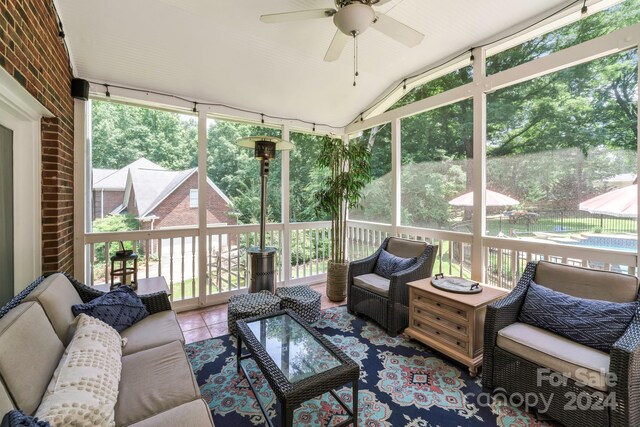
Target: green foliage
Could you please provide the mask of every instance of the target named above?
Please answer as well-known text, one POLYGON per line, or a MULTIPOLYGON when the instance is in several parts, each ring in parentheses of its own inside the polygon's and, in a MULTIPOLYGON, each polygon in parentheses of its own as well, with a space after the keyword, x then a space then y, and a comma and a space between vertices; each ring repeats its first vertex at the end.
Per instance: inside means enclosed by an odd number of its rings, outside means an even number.
POLYGON ((331 261, 338 263, 344 263, 346 259, 346 243, 347 229, 346 225, 347 209, 356 207, 361 199, 363 189, 371 179, 371 171, 370 164, 371 152, 368 144, 362 141, 352 141, 348 144, 343 144, 342 140, 328 137, 323 138, 320 156, 317 161, 319 166, 330 170, 330 175, 326 177, 321 188, 315 194, 319 211, 330 215, 332 223, 331 240, 331 261))
POLYGON ((191 168, 197 166, 197 119, 156 109, 135 107, 124 104, 93 100, 92 105, 92 159, 94 168, 119 169, 142 157, 146 158, 166 168, 177 170, 191 168))
MULTIPOLYGON (((123 214, 121 215, 109 215, 104 218, 94 220, 93 225, 93 232, 109 232, 139 230, 139 222, 133 215, 127 214, 123 214)), ((105 247, 105 243, 99 243, 95 245, 95 259, 101 263, 106 260, 105 247)), ((109 256, 113 255, 117 251, 121 249, 119 243, 120 242, 111 242, 109 246, 109 256)), ((123 242, 126 249, 133 249, 132 242, 123 242)), ((141 247, 137 252, 141 252, 141 247)))

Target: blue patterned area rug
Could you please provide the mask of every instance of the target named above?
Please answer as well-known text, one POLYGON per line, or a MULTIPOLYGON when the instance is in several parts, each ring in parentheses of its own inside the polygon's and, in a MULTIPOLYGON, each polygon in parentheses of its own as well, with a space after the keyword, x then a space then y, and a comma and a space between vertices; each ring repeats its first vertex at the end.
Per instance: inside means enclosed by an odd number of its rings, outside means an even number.
MULTIPOLYGON (((470 377, 465 367, 432 352, 424 346, 401 335, 395 338, 390 337, 376 324, 348 314, 345 305, 323 311, 321 319, 313 325, 361 366, 359 389, 359 425, 367 427, 434 427, 467 426, 539 427, 551 425, 537 420, 533 415, 481 394, 480 380, 470 377)), ((251 427, 265 425, 261 411, 244 377, 236 373, 235 338, 228 335, 187 345, 187 351, 203 397, 211 409, 215 426, 251 427)), ((337 402, 328 393, 308 402, 294 412, 294 426, 333 426, 346 418, 337 402)), ((246 360, 247 367, 263 402, 276 426, 280 424, 279 405, 267 382, 251 360, 246 360)), ((344 387, 337 392, 350 405, 352 396, 350 387, 344 387)))

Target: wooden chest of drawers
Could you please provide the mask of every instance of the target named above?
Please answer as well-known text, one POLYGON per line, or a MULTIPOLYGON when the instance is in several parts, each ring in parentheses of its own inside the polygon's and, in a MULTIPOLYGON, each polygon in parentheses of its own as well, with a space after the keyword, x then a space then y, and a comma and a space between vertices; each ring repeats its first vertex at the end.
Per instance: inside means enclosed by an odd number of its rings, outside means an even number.
POLYGON ((482 363, 484 321, 487 305, 507 295, 506 290, 483 285, 483 292, 476 294, 458 294, 439 290, 431 285, 431 278, 408 283, 410 292, 409 299, 409 327, 403 332, 410 337, 415 339, 469 367, 469 373, 474 377, 477 373, 478 368, 482 363))

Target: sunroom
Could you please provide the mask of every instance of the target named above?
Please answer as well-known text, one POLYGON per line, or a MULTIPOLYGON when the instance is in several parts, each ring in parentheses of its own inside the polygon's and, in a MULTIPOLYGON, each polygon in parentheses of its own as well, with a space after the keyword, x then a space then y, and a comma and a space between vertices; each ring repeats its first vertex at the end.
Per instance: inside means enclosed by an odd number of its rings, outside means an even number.
POLYGON ((638 182, 640 0, 445 2, 410 0, 292 0, 217 2, 186 0, 137 1, 27 0, 0 4, 0 188, 0 241, 0 349, 0 409, 8 425, 204 425, 557 426, 640 426, 640 320, 638 270, 638 182), (99 351, 82 342, 83 328, 111 344, 113 353, 74 373, 73 353, 99 351), (85 400, 80 382, 101 379, 105 397, 85 400), (257 142, 277 141, 273 154, 250 149, 257 142), (272 266, 258 265, 265 248, 273 251, 272 266), (341 179, 348 180, 349 197, 336 196, 341 179), (22 385, 16 373, 29 376, 30 387, 22 385), (338 151, 355 157, 335 161, 338 151))

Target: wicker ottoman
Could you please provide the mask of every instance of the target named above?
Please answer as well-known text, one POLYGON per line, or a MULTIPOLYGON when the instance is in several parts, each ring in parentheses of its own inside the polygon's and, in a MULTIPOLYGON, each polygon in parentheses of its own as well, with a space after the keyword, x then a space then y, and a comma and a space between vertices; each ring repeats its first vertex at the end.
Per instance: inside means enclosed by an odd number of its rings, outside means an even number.
POLYGON ((291 309, 302 318, 309 323, 314 323, 320 318, 321 300, 321 294, 313 290, 308 286, 303 285, 277 288, 276 294, 281 300, 281 309, 291 309))
POLYGON ((233 296, 229 299, 228 308, 228 329, 230 334, 235 336, 237 331, 236 322, 238 320, 274 312, 280 310, 280 298, 266 290, 260 292, 233 296))

